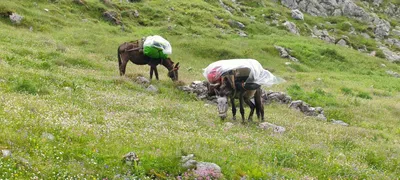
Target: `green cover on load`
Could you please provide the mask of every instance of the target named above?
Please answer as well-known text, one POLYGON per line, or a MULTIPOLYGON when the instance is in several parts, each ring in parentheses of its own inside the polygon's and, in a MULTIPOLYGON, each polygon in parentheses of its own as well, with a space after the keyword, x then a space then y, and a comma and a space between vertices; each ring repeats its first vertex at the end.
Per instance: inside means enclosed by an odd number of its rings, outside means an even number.
POLYGON ((150 57, 154 59, 166 59, 168 57, 166 53, 165 55, 162 50, 163 49, 161 49, 154 47, 149 46, 145 46, 143 50, 143 52, 145 55, 150 57))

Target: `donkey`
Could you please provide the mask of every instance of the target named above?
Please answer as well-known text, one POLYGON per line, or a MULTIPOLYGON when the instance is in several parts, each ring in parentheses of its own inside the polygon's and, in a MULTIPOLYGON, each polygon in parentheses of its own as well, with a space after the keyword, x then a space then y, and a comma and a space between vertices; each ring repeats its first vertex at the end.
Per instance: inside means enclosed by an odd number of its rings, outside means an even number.
POLYGON ((228 98, 229 96, 232 107, 233 120, 236 120, 236 113, 235 98, 239 99, 240 111, 243 123, 245 122, 243 102, 249 105, 251 110, 247 121, 252 121, 253 113, 255 108, 257 116, 260 121, 264 121, 264 107, 262 103, 262 99, 261 97, 262 93, 260 85, 251 83, 244 85, 244 81, 248 78, 246 77, 235 77, 233 74, 228 76, 222 77, 221 85, 217 88, 215 88, 215 92, 217 97, 219 115, 223 121, 227 117, 228 103, 228 98), (254 98, 254 104, 251 100, 251 98, 254 98))
POLYGON ((150 79, 152 79, 153 73, 154 73, 157 80, 159 80, 157 68, 157 65, 161 64, 166 68, 168 69, 168 75, 172 80, 173 81, 177 81, 178 79, 179 61, 174 67, 174 63, 170 58, 162 59, 153 59, 143 54, 143 49, 140 45, 139 39, 138 41, 132 42, 126 42, 122 44, 118 47, 118 58, 120 75, 122 76, 124 75, 126 70, 126 66, 129 60, 133 63, 139 65, 146 65, 146 64, 150 66, 150 79))

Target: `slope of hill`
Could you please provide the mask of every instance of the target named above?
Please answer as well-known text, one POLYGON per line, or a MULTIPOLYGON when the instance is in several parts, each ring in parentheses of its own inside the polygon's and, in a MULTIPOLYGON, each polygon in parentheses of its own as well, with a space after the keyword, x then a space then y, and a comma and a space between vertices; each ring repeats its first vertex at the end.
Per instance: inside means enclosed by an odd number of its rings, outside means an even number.
POLYGON ((303 21, 292 20, 291 11, 283 1, 252 0, 244 1, 161 0, 157 1, 95 0, 15 0, 5 0, 0 3, 0 147, 0 179, 75 179, 92 178, 99 179, 148 178, 171 179, 181 176, 195 176, 180 165, 180 157, 194 153, 197 161, 212 162, 220 166, 225 179, 255 178, 306 179, 394 179, 400 177, 400 123, 400 80, 396 75, 400 70, 399 65, 387 59, 385 48, 396 54, 399 50, 395 42, 399 19, 387 14, 385 9, 393 4, 395 13, 399 8, 398 1, 382 1, 377 9, 374 4, 381 1, 355 1, 368 12, 375 8, 378 17, 390 24, 389 34, 375 40, 376 27, 359 20, 342 16, 330 17, 313 16, 305 13, 303 21), (119 77, 116 53, 119 44, 153 34, 161 35, 171 42, 173 49, 172 60, 181 63, 180 80, 187 84, 195 80, 203 80, 202 71, 208 64, 220 59, 239 58, 255 58, 267 69, 287 82, 265 89, 286 92, 294 99, 301 99, 314 106, 322 106, 329 121, 320 121, 277 103, 266 105, 266 121, 286 128, 286 133, 278 134, 257 128, 258 122, 243 125, 236 121, 220 121, 214 106, 198 100, 193 95, 180 92, 166 75, 167 71, 159 66, 160 80, 150 82, 160 90, 156 93, 149 92, 141 85, 134 82, 136 76, 141 75, 148 77, 149 67, 128 64, 126 77, 119 77), (122 163, 121 158, 130 151, 139 155, 140 163, 134 166, 122 163), (315 28, 321 31, 326 30, 335 41, 329 43, 319 38, 310 37, 315 28), (300 61, 296 62, 281 57, 274 45, 290 49, 290 54, 300 61), (282 24, 286 21, 294 22, 298 27, 299 35, 292 34, 282 24), (348 127, 331 124, 332 119, 341 120, 348 123, 348 127), (342 38, 348 43, 346 47, 335 44, 342 38), (228 126, 226 122, 232 122, 234 126, 228 126), (375 51, 376 57, 369 55, 375 51), (371 37, 366 39, 362 33, 371 37))

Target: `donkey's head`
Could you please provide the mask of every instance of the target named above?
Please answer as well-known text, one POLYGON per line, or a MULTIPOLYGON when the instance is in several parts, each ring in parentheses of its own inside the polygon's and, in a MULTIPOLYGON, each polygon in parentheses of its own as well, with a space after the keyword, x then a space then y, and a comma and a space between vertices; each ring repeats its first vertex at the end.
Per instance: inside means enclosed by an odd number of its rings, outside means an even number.
POLYGON ((217 90, 215 90, 215 92, 217 99, 217 106, 218 114, 221 119, 222 120, 223 120, 227 117, 228 105, 228 100, 227 95, 222 92, 221 92, 217 90))
POLYGON ((164 62, 167 64, 163 64, 166 68, 167 66, 168 72, 168 77, 170 77, 172 81, 178 81, 178 71, 180 67, 179 65, 179 61, 178 63, 174 65, 174 63, 170 58, 166 58, 164 62))

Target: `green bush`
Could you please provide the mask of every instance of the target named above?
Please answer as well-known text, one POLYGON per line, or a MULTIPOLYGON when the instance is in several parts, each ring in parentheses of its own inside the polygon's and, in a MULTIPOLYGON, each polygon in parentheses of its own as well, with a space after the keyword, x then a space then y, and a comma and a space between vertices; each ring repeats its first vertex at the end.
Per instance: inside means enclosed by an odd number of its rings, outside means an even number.
POLYGON ((341 92, 346 95, 353 95, 353 93, 351 89, 349 88, 343 87, 342 89, 341 87, 341 92))
POLYGON ((372 97, 368 94, 370 93, 364 92, 360 92, 355 96, 365 99, 372 99, 372 97))

